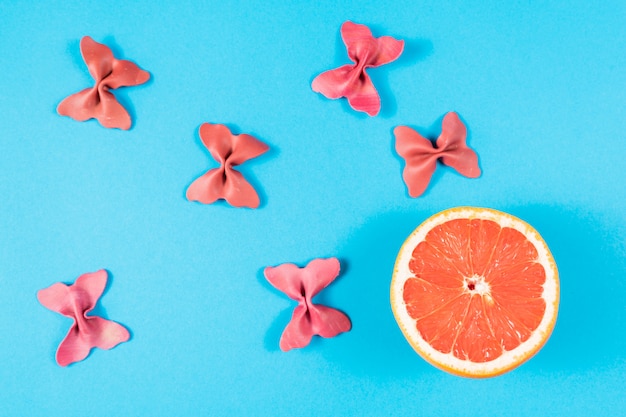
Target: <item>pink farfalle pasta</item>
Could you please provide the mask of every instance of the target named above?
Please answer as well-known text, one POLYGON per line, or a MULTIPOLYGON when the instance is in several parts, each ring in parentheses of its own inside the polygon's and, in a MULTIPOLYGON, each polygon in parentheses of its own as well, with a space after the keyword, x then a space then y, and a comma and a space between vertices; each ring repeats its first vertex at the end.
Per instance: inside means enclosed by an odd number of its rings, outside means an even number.
POLYGON ((340 262, 335 258, 312 260, 306 267, 300 268, 294 264, 288 263, 273 267, 265 267, 264 274, 269 283, 292 299, 296 300, 298 304, 293 313, 291 320, 283 332, 279 343, 280 349, 284 351, 307 346, 315 334, 328 339, 351 329, 350 319, 343 313, 336 309, 313 303, 312 299, 323 289, 327 287, 338 275, 340 271, 340 262))
POLYGON ((449 112, 444 116, 442 124, 442 132, 434 144, 411 128, 406 126, 399 126, 394 129, 396 151, 406 162, 403 172, 403 178, 411 197, 418 197, 425 191, 436 168, 438 159, 444 164, 453 168, 463 175, 470 178, 478 178, 481 174, 481 170, 478 164, 478 155, 466 145, 466 138, 467 132, 466 127, 455 112, 449 112))
POLYGON ((149 81, 150 73, 141 69, 131 61, 115 59, 110 48, 93 40, 88 35, 81 39, 80 45, 81 53, 91 75, 95 81, 95 85, 65 98, 57 107, 58 114, 70 117, 78 121, 84 121, 94 118, 98 120, 103 127, 110 128, 118 128, 124 130, 130 129, 132 123, 130 115, 110 91, 122 87, 139 85, 149 81))
POLYGON ((186 194, 187 199, 191 201, 198 201, 205 204, 210 204, 220 199, 225 199, 231 206, 257 208, 260 204, 260 199, 255 189, 234 167, 261 155, 269 150, 268 146, 250 135, 245 134, 233 135, 225 125, 206 123, 200 126, 199 134, 202 142, 216 161, 220 163, 220 167, 209 171, 194 181, 188 188, 186 194))
POLYGON ((71 285, 56 283, 49 287, 38 291, 37 297, 42 306, 72 319, 73 323, 68 333, 57 349, 56 360, 60 366, 66 366, 75 362, 81 361, 87 357, 92 348, 96 347, 107 350, 112 348, 121 343, 129 340, 130 335, 127 329, 118 323, 100 317, 88 315, 95 307, 106 286, 108 274, 106 270, 100 270, 96 272, 83 274, 71 285))
POLYGON ((375 116, 380 112, 381 104, 379 95, 366 71, 370 67, 377 67, 395 61, 401 54, 404 47, 404 41, 387 36, 375 38, 367 26, 347 21, 341 26, 341 34, 343 41, 346 46, 348 55, 355 64, 342 66, 322 73, 315 78, 312 83, 312 90, 322 94, 328 98, 333 99, 345 97, 354 110, 364 112, 371 116, 375 116))

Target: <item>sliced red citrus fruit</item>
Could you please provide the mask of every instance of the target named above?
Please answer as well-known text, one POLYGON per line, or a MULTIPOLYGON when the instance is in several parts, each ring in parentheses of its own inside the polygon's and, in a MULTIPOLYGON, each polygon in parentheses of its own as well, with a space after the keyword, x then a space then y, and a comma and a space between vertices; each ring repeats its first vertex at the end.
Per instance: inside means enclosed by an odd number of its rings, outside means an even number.
POLYGON ((399 326, 412 347, 428 362, 453 374, 470 377, 487 377, 499 375, 516 367, 531 357, 543 346, 553 330, 557 315, 559 299, 558 272, 553 258, 546 244, 536 230, 522 220, 508 214, 491 209, 470 207, 460 207, 443 211, 431 217, 415 229, 402 246, 396 261, 391 286, 391 306, 399 326))

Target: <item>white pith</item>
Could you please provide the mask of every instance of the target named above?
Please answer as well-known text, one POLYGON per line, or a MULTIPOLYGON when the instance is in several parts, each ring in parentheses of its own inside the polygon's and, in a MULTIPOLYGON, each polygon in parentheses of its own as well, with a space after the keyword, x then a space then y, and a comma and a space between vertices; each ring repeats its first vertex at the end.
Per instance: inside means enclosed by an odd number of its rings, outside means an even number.
POLYGON ((486 283, 485 277, 475 274, 470 277, 465 277, 464 282, 465 287, 467 292, 471 294, 477 294, 483 296, 489 297, 491 288, 487 282, 486 283), (470 287, 473 286, 473 288, 470 287))
MULTIPOLYGON (((553 329, 558 309, 559 296, 558 273, 552 256, 546 244, 536 230, 523 221, 505 213, 489 209, 460 207, 441 212, 428 219, 413 232, 403 244, 396 261, 391 287, 391 302, 396 319, 406 338, 417 352, 432 364, 459 375, 480 377, 498 375, 515 367, 538 351, 548 338, 553 329), (505 351, 502 355, 491 361, 480 363, 459 359, 451 353, 443 353, 433 348, 423 340, 416 327, 416 322, 408 313, 403 298, 403 287, 406 279, 413 276, 409 268, 409 261, 415 248, 432 228, 450 220, 459 218, 493 220, 502 227, 510 227, 522 232, 538 251, 537 262, 545 266, 546 277, 543 294, 546 304, 544 317, 529 339, 510 351, 505 351)), ((480 276, 466 277, 466 291, 471 292, 467 288, 468 279, 476 279, 474 292, 489 297, 489 284, 480 276)))

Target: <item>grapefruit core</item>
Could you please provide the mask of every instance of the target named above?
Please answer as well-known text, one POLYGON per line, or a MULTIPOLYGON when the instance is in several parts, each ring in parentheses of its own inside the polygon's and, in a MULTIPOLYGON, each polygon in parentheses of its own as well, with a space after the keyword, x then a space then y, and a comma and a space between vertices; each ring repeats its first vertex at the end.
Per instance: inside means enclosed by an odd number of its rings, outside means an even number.
POLYGON ((459 207, 446 210, 432 216, 414 230, 401 247, 394 269, 391 286, 391 306, 397 322, 408 342, 423 358, 435 366, 456 375, 471 377, 489 377, 499 375, 516 367, 534 355, 545 343, 553 330, 558 312, 559 294, 558 272, 553 258, 546 244, 537 231, 525 222, 511 215, 491 209, 470 207, 459 207))

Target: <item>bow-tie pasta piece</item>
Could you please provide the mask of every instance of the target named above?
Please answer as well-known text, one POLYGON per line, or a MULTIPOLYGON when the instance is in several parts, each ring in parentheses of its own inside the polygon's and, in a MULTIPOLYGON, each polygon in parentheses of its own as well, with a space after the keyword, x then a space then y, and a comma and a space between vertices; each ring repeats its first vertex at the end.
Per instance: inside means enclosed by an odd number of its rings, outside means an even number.
POLYGON ((95 81, 95 86, 83 90, 64 99, 57 107, 58 114, 70 117, 78 121, 84 121, 94 118, 98 120, 102 126, 109 128, 130 129, 132 122, 129 114, 110 91, 122 87, 139 85, 149 81, 150 73, 141 69, 133 62, 115 59, 110 48, 102 44, 96 42, 91 38, 86 36, 81 39, 80 45, 81 53, 91 75, 95 81))
POLYGON ((260 199, 256 191, 240 172, 233 168, 270 150, 266 144, 247 134, 233 135, 225 125, 204 123, 200 128, 199 134, 202 142, 216 161, 220 163, 220 167, 209 171, 194 181, 187 190, 186 196, 189 201, 198 201, 204 204, 210 204, 220 199, 226 200, 231 206, 257 208, 260 204, 260 199))
POLYGON ((81 361, 87 357, 92 348, 96 347, 107 350, 112 348, 121 343, 129 340, 130 335, 127 329, 118 323, 99 317, 86 314, 94 309, 106 286, 107 280, 107 270, 100 270, 96 272, 83 274, 70 286, 60 283, 56 283, 49 287, 41 290, 37 293, 37 297, 42 306, 72 319, 73 323, 64 339, 59 346, 56 355, 56 361, 61 366, 66 366, 75 362, 81 361))
POLYGON ((395 61, 401 54, 404 47, 404 41, 387 36, 375 38, 367 26, 347 21, 341 26, 341 35, 349 57, 355 63, 324 72, 316 77, 312 83, 312 90, 322 94, 330 99, 345 97, 354 110, 364 112, 371 116, 377 115, 382 107, 379 95, 366 71, 367 67, 376 67, 395 61))
POLYGON ((298 305, 294 310, 291 320, 283 332, 279 345, 283 351, 307 346, 315 334, 328 339, 351 329, 351 322, 345 314, 336 309, 313 303, 312 299, 323 289, 329 285, 340 273, 340 262, 335 258, 312 260, 306 267, 300 268, 294 264, 288 263, 275 267, 268 267, 264 269, 264 274, 269 283, 292 299, 297 301, 298 305))
POLYGON ((406 162, 403 172, 403 178, 411 197, 418 197, 426 190, 437 165, 437 160, 441 160, 442 163, 455 169, 462 175, 471 178, 478 178, 481 174, 481 170, 478 164, 478 155, 466 145, 467 129, 455 112, 449 112, 444 116, 442 124, 442 132, 434 144, 409 127, 405 126, 399 126, 394 129, 396 151, 406 162))

